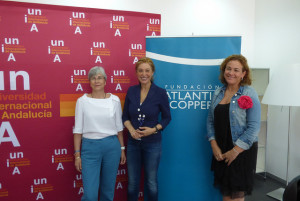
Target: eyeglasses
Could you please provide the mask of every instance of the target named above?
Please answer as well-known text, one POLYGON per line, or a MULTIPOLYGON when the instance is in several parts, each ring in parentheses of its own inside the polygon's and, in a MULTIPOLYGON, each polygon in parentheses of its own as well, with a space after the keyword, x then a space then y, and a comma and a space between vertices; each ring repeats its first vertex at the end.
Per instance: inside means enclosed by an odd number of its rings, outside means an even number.
POLYGON ((93 77, 89 80, 94 81, 99 81, 105 79, 105 77, 103 76, 96 76, 98 77, 95 76, 93 77))

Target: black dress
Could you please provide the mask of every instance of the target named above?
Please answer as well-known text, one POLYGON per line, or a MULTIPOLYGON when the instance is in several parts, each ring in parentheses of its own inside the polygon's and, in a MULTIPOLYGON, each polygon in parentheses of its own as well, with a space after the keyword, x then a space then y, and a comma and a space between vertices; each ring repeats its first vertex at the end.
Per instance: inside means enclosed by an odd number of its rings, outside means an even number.
MULTIPOLYGON (((256 167, 257 151, 257 142, 255 142, 248 151, 246 150, 238 155, 236 159, 228 167, 224 160, 222 161, 218 161, 213 157, 211 166, 211 170, 214 171, 214 185, 221 190, 222 195, 229 196, 234 196, 236 193, 243 192, 243 194, 251 194, 253 186, 253 178, 255 171, 256 167)), ((230 104, 218 104, 214 111, 214 117, 215 139, 223 154, 230 150, 234 147, 231 134, 229 118, 229 108, 230 104)))

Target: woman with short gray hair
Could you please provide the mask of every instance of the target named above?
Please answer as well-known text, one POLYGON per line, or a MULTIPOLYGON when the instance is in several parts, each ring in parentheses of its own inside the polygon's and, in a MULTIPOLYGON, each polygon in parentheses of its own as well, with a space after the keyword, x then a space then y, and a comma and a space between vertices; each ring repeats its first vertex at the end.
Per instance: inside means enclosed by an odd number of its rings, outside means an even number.
POLYGON ((107 80, 107 76, 103 67, 95 66, 96 67, 92 67, 89 72, 88 74, 88 78, 89 80, 94 76, 100 73, 104 78, 106 80, 107 80))
POLYGON ((106 93, 104 89, 105 88, 107 76, 103 67, 96 66, 91 68, 88 74, 88 77, 92 91, 90 94, 85 94, 77 100, 75 112, 74 141, 74 146, 75 166, 78 171, 82 173, 82 178, 84 190, 84 193, 81 199, 83 201, 98 201, 99 190, 101 199, 102 200, 109 201, 113 201, 116 178, 119 164, 125 164, 126 160, 125 153, 125 148, 123 140, 123 127, 121 118, 122 114, 120 99, 116 96, 110 93, 106 93))

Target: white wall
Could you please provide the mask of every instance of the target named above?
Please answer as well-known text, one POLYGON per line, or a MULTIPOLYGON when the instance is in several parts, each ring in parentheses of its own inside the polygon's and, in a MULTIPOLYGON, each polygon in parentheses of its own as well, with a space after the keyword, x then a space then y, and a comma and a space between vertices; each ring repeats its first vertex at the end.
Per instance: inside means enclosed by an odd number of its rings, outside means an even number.
POLYGON ((255 10, 256 23, 255 28, 255 66, 265 66, 273 68, 279 68, 288 64, 300 62, 300 39, 299 35, 300 31, 300 25, 299 21, 300 17, 300 0, 257 0, 255 10))
MULTIPOLYGON (((72 6, 131 11, 145 12, 161 14, 162 18, 162 36, 169 36, 208 35, 238 35, 242 36, 242 52, 248 59, 250 66, 256 68, 271 68, 271 73, 278 68, 282 67, 291 62, 300 62, 300 25, 299 21, 300 17, 300 0, 235 0, 186 0, 188 1, 177 0, 84 0, 18 0, 22 2, 39 3, 48 4, 72 6)), ((285 173, 287 142, 287 120, 288 116, 287 109, 273 106, 270 109, 268 125, 267 164, 267 171, 285 180, 285 173)), ((300 141, 300 132, 296 133, 300 128, 300 123, 292 127, 292 159, 290 164, 291 178, 300 174, 300 154, 297 154, 297 148, 300 141)), ((293 120, 295 124, 300 116, 300 112, 299 108, 293 108, 293 120)))
MULTIPOLYGON (((255 41, 254 66, 265 67, 269 67, 271 70, 271 79, 273 73, 276 73, 280 69, 293 63, 300 63, 300 25, 299 21, 300 17, 300 0, 257 0, 255 10, 256 23, 255 28, 255 41)), ((267 172, 268 172, 286 181, 287 152, 288 122, 289 113, 288 107, 270 106, 269 108, 267 150, 267 172)), ((300 116, 300 107, 292 107, 292 113, 290 135, 291 133, 290 148, 289 177, 288 175, 289 180, 299 175, 300 175, 300 156, 299 152, 300 138, 300 126, 299 122, 300 116)), ((300 87, 298 92, 300 94, 300 87)))

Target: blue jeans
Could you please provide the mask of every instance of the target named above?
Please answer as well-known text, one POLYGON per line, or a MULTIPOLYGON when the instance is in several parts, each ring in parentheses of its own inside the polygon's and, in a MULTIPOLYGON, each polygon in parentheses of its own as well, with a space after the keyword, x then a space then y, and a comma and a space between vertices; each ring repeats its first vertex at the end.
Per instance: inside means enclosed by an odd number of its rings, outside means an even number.
POLYGON ((99 189, 100 191, 100 201, 113 201, 115 185, 118 167, 119 167, 121 153, 120 144, 118 139, 116 135, 100 139, 89 139, 83 138, 82 141, 81 157, 82 159, 82 177, 83 183, 84 193, 81 199, 83 201, 98 201, 99 189))
POLYGON ((161 141, 149 142, 145 142, 142 140, 133 140, 129 139, 127 146, 127 156, 128 178, 128 194, 127 201, 138 201, 138 198, 140 187, 141 169, 144 168, 145 186, 145 190, 147 193, 147 201, 158 201, 158 187, 157 176, 158 168, 160 160, 161 152, 161 141))

